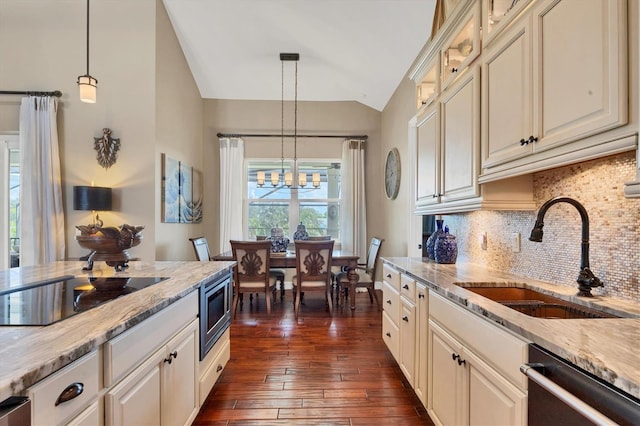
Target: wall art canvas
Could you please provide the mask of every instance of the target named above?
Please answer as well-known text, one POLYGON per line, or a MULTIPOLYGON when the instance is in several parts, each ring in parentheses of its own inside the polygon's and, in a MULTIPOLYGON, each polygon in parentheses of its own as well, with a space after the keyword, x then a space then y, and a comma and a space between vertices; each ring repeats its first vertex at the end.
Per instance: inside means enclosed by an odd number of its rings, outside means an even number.
POLYGON ((162 153, 162 221, 166 223, 179 223, 180 219, 180 163, 176 160, 162 153))
POLYGON ((200 223, 202 220, 202 201, 203 195, 202 184, 202 172, 194 168, 187 163, 178 161, 162 153, 163 174, 162 179, 163 184, 162 195, 162 220, 166 223, 200 223))

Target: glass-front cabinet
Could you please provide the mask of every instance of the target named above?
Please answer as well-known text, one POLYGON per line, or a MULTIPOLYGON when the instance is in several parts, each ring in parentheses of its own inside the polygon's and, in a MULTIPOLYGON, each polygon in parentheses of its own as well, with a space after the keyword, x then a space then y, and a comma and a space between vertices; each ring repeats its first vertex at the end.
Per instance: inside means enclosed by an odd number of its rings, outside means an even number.
POLYGON ((426 67, 426 71, 422 78, 417 85, 417 108, 418 110, 424 106, 429 106, 438 95, 440 90, 440 71, 439 57, 436 55, 426 67))
POLYGON ((461 24, 455 29, 450 37, 444 44, 441 55, 442 55, 441 65, 442 91, 454 80, 480 53, 480 15, 481 5, 477 1, 461 19, 461 24))
POLYGON ((482 13, 482 22, 483 34, 482 41, 483 47, 488 45, 499 32, 506 27, 508 23, 518 15, 532 0, 483 0, 482 13))

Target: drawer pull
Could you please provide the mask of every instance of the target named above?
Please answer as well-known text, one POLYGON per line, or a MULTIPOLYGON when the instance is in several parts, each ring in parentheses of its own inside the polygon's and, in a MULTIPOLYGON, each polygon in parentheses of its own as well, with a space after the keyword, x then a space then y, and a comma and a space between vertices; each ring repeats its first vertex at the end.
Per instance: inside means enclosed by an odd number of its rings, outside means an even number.
POLYGON ((386 302, 387 304, 391 305, 392 304, 391 299, 387 299, 386 302))
POLYGON ((408 322, 409 322, 408 316, 403 316, 402 319, 403 321, 408 322))
POLYGON ((403 287, 405 290, 409 290, 409 286, 406 284, 404 284, 403 287))
POLYGON ((390 278, 393 276, 389 273, 387 273, 386 276, 386 278, 390 278))
POLYGON ((220 364, 219 364, 216 369, 216 372, 220 372, 223 368, 224 367, 220 364))
POLYGON ((419 293, 418 298, 420 299, 422 299, 426 296, 422 293, 419 293))
POLYGON ((459 366, 464 365, 462 364, 466 364, 466 360, 462 359, 458 356, 457 362, 459 366))
POLYGON ((454 360, 455 362, 455 360, 460 358, 460 356, 458 354, 452 353, 452 360, 454 360))
POLYGON ((178 354, 178 352, 176 351, 174 351, 170 353, 168 357, 164 359, 165 364, 166 363, 171 364, 174 358, 177 358, 178 354))
POLYGON ((389 331, 388 333, 387 331, 386 336, 390 338, 391 337, 391 333, 389 331))
POLYGON ((55 402, 55 406, 71 400, 77 397, 82 394, 84 386, 83 383, 75 382, 65 388, 61 393, 55 402))

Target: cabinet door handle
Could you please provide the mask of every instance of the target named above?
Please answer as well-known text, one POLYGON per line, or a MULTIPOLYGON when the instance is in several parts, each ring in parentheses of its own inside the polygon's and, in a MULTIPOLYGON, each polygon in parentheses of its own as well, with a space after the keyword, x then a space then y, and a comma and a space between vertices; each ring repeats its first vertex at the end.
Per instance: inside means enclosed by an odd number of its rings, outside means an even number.
POLYGON ((220 364, 219 364, 216 369, 216 372, 220 372, 223 368, 224 367, 220 364))
POLYGON ((466 364, 466 360, 462 359, 458 356, 457 362, 459 366, 464 365, 462 364, 466 364))
POLYGON ((387 304, 391 305, 392 303, 390 299, 387 299, 386 302, 387 304))
POLYGON ((391 333, 389 331, 388 333, 387 331, 386 336, 390 338, 391 337, 391 333))
POLYGON ((404 284, 403 287, 405 290, 409 290, 409 286, 406 284, 404 284))
POLYGON ((389 273, 387 273, 386 276, 386 278, 391 278, 391 274, 389 273))
POLYGON ((178 354, 178 352, 176 351, 174 351, 170 353, 168 357, 164 359, 165 364, 166 363, 171 364, 174 358, 177 358, 178 354))
POLYGON ((451 67, 451 72, 454 73, 455 73, 459 70, 457 68, 453 67, 452 69, 451 67))
POLYGON ((528 143, 533 143, 538 141, 538 138, 533 136, 533 135, 528 138, 528 143))
POLYGON ((529 142, 526 140, 525 139, 521 139, 520 141, 520 145, 523 146, 528 145, 529 142))
POLYGON ((408 322, 409 322, 409 320, 407 316, 403 316, 402 319, 403 321, 408 322))
POLYGON ((71 400, 77 397, 83 393, 83 389, 84 387, 83 383, 75 382, 65 388, 58 397, 55 403, 55 406, 71 400))
POLYGON ((460 356, 454 353, 452 353, 452 360, 454 360, 455 362, 455 360, 460 358, 460 356))
POLYGON ((419 293, 418 296, 419 299, 422 299, 426 296, 422 293, 419 293))

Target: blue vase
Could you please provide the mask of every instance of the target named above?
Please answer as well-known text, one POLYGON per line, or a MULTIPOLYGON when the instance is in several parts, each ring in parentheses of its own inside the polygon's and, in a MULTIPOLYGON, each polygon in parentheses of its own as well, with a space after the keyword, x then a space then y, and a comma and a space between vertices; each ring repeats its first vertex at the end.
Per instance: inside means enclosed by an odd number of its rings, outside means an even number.
POLYGON ((443 220, 437 218, 436 223, 436 230, 431 234, 427 240, 426 245, 427 257, 430 259, 435 260, 435 244, 438 237, 444 233, 443 228, 443 220))
POLYGON ((307 240, 309 239, 309 235, 305 228, 304 224, 300 223, 297 227, 297 228, 293 235, 293 239, 294 241, 299 240, 307 240))
POLYGON ((457 237, 449 232, 448 226, 445 226, 444 233, 439 236, 436 241, 434 251, 436 263, 448 264, 452 264, 456 262, 458 250, 457 247, 457 237))
POLYGON ((289 242, 289 238, 285 237, 284 234, 283 229, 277 226, 271 229, 271 235, 265 239, 272 241, 271 242, 271 252, 276 253, 282 253, 286 252, 289 242))

